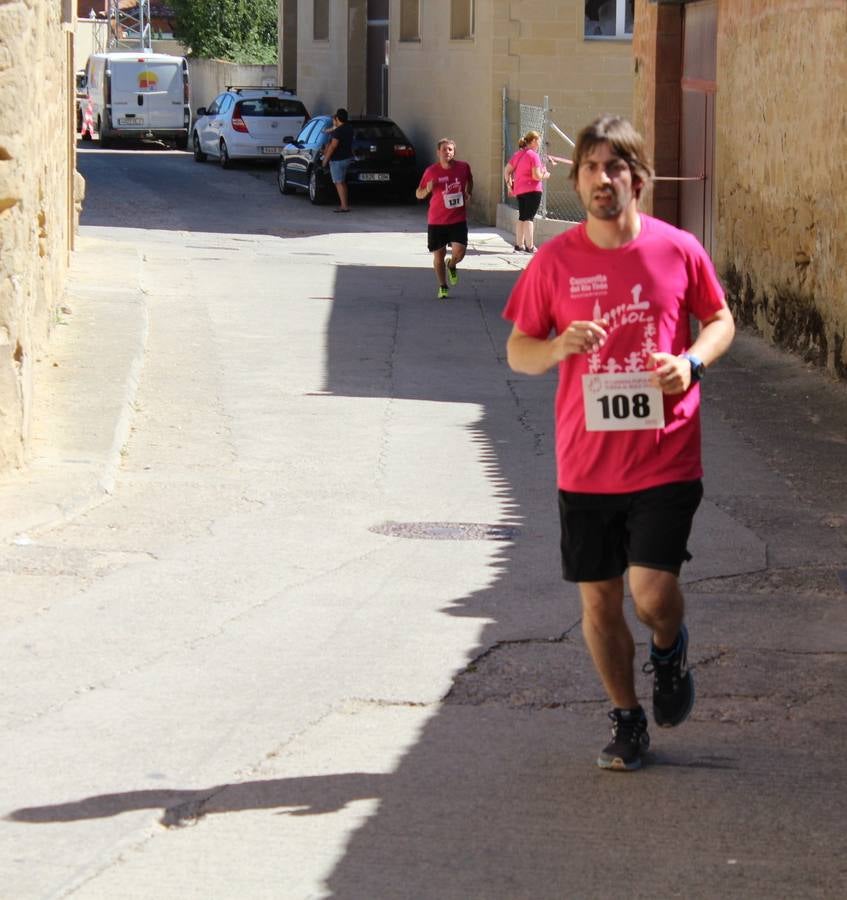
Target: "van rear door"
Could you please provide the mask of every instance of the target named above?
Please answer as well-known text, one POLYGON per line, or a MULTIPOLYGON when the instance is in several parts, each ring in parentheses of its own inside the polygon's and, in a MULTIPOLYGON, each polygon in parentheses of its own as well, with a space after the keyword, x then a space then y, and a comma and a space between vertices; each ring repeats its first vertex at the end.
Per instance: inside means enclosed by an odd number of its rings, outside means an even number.
POLYGON ((138 59, 112 64, 112 100, 114 112, 118 119, 114 124, 121 126, 139 125, 147 129, 178 129, 184 127, 184 90, 181 64, 177 61, 160 61, 138 59))

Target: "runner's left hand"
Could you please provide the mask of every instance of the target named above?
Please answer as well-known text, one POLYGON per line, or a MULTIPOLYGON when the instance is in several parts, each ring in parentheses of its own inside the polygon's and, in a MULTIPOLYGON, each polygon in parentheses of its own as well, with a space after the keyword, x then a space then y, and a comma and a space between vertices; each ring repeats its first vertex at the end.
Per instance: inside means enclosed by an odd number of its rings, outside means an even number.
POLYGON ((661 390, 663 394, 672 395, 680 394, 687 390, 691 383, 691 364, 687 359, 668 353, 652 353, 651 360, 656 367, 651 376, 651 384, 661 390))

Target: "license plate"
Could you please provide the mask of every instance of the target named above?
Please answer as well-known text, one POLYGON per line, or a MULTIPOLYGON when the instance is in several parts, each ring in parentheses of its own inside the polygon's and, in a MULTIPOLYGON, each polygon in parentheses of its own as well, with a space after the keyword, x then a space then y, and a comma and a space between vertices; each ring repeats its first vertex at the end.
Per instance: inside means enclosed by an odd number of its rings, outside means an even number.
POLYGON ((143 125, 144 123, 143 118, 134 117, 132 118, 119 118, 119 125, 143 125))
POLYGON ((262 153, 267 154, 280 154, 282 149, 281 147, 270 146, 266 146, 261 148, 262 153))
POLYGON ((379 181, 381 182, 390 180, 390 173, 359 173, 358 177, 360 181, 379 181))

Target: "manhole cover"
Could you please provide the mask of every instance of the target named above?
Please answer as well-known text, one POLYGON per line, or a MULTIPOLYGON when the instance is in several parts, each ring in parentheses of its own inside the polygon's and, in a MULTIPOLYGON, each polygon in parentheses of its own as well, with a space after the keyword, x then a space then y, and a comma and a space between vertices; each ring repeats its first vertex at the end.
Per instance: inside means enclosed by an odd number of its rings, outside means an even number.
POLYGON ((369 528, 371 532, 397 537, 430 540, 495 540, 508 541, 513 540, 519 530, 514 526, 479 523, 438 522, 386 522, 369 528))

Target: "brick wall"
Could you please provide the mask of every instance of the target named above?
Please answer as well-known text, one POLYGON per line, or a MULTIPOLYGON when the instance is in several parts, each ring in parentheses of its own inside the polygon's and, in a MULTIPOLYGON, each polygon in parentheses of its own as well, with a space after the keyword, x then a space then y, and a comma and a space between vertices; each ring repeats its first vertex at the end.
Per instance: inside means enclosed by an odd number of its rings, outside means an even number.
POLYGON ((4 86, 0 96, 0 315, 0 471, 22 465, 26 460, 32 402, 32 362, 47 340, 63 288, 68 259, 73 218, 72 193, 73 154, 70 131, 72 100, 68 93, 71 41, 61 22, 62 5, 52 0, 8 0, 0 5, 0 77, 4 86))

